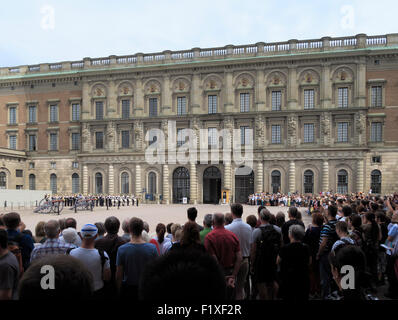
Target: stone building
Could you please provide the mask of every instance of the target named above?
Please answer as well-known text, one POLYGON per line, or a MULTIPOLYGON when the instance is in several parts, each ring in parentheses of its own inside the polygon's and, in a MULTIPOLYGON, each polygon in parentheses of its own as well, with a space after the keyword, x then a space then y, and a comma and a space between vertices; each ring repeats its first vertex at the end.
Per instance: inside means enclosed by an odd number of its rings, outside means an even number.
POLYGON ((164 203, 181 202, 184 196, 192 203, 217 203, 223 190, 229 190, 234 200, 244 202, 250 193, 263 191, 317 193, 321 191, 356 192, 390 193, 398 190, 398 34, 375 36, 360 34, 351 37, 293 40, 283 42, 186 50, 101 58, 85 58, 81 61, 49 63, 0 69, 0 188, 49 189, 56 193, 127 193, 152 199, 161 199, 164 203), (150 128, 167 128, 169 121, 176 121, 177 128, 207 129, 210 141, 215 129, 240 129, 243 142, 248 129, 254 129, 253 168, 242 168, 222 161, 216 165, 194 163, 182 164, 149 164, 145 159, 145 151, 150 142, 143 139, 150 128))

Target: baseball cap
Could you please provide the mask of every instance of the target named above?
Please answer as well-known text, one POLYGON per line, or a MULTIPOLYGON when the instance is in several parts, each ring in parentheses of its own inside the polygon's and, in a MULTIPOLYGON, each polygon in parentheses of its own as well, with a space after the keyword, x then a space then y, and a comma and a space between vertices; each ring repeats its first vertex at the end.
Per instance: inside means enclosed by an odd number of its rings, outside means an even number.
POLYGON ((93 224, 86 224, 82 227, 81 232, 81 236, 84 238, 91 238, 96 236, 98 232, 98 231, 97 227, 93 224))

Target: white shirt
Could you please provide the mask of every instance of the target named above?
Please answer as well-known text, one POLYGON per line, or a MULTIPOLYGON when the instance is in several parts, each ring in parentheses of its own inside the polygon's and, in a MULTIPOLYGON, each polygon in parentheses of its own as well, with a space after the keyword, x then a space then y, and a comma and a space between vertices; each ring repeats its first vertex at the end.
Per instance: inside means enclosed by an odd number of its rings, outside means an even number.
POLYGON ((172 245, 172 243, 170 239, 166 237, 164 237, 164 241, 161 243, 160 244, 156 235, 154 238, 158 243, 159 245, 160 255, 163 255, 168 252, 172 245))
POLYGON ((225 230, 226 229, 234 233, 237 237, 240 243, 240 247, 242 254, 243 257, 247 257, 250 256, 250 249, 252 241, 252 228, 247 223, 243 222, 241 218, 235 218, 231 224, 225 226, 225 230))

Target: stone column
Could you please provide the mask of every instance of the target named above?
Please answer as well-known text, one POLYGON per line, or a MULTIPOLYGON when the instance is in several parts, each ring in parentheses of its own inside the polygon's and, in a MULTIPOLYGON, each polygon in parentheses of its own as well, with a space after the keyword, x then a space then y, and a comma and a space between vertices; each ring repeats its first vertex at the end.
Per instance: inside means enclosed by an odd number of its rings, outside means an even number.
POLYGON ((161 100, 161 106, 159 106, 161 110, 161 115, 166 115, 171 114, 172 110, 172 92, 170 89, 170 77, 168 76, 164 76, 163 81, 163 90, 161 100))
POLYGON ((324 159, 322 165, 322 192, 327 192, 329 189, 329 164, 327 159, 324 159))
POLYGON ((163 190, 163 203, 168 204, 169 204, 170 201, 169 196, 169 169, 167 164, 164 164, 163 167, 163 178, 162 182, 163 190))
POLYGON ((287 87, 287 109, 292 110, 296 109, 298 104, 298 94, 297 73, 297 66, 289 66, 288 82, 287 87))
POLYGON ((263 182, 263 165, 262 161, 259 161, 257 164, 256 181, 256 188, 255 192, 260 193, 264 191, 263 182))
POLYGON ((231 164, 229 163, 225 163, 224 166, 224 188, 231 191, 232 193, 232 187, 231 170, 231 164))
POLYGON ((190 165, 190 203, 197 204, 197 178, 196 167, 196 163, 191 162, 190 165))
POLYGON ((135 88, 134 97, 133 109, 135 117, 136 116, 140 116, 144 115, 145 104, 144 91, 143 85, 141 79, 137 79, 135 88))
POLYGON ((330 108, 331 104, 332 92, 332 86, 330 82, 330 64, 326 64, 322 66, 322 71, 320 85, 320 100, 321 108, 330 108))
POLYGON ((92 104, 89 92, 90 92, 90 87, 89 85, 85 80, 82 85, 82 95, 81 114, 81 120, 94 119, 95 116, 93 111, 93 114, 92 111, 92 104))
POLYGON ((289 163, 289 192, 295 193, 294 192, 296 191, 295 176, 295 164, 294 160, 291 160, 289 163))
POLYGON ((224 105, 226 109, 222 110, 220 105, 220 111, 218 112, 234 112, 234 97, 235 99, 233 84, 233 76, 232 72, 227 72, 225 75, 225 79, 226 85, 224 97, 225 101, 224 105))
POLYGON ((136 164, 135 171, 136 184, 135 185, 135 196, 140 199, 143 200, 141 197, 142 195, 141 175, 141 166, 138 164, 136 164))
POLYGON ((109 82, 108 93, 106 109, 106 117, 109 118, 114 118, 116 117, 117 107, 117 94, 116 87, 114 81, 111 81, 109 82))
POLYGON ((357 81, 355 81, 355 106, 360 107, 365 107, 366 105, 366 58, 361 59, 360 63, 357 64, 357 81))
POLYGON ((108 193, 110 194, 114 194, 114 169, 112 164, 109 164, 108 169, 108 193))
POLYGON ((83 165, 83 194, 87 195, 88 193, 88 169, 87 165, 83 165))
POLYGON ((255 111, 265 111, 266 109, 266 89, 264 81, 264 70, 260 69, 256 71, 256 81, 255 85, 256 89, 255 95, 256 95, 255 101, 256 105, 254 105, 255 111))
POLYGON ((356 178, 357 185, 356 186, 357 192, 363 192, 364 190, 364 160, 362 159, 358 159, 357 163, 356 178))
POLYGON ((200 110, 201 103, 201 99, 200 80, 200 76, 198 73, 194 73, 192 78, 191 93, 191 110, 188 110, 188 113, 193 114, 201 113, 200 110))

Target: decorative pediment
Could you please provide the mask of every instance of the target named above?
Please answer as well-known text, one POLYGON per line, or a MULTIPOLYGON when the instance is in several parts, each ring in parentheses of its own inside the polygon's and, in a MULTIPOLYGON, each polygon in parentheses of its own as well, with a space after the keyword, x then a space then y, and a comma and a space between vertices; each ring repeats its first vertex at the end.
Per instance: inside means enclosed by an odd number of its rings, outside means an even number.
POLYGON ((180 92, 186 92, 190 91, 190 83, 187 79, 183 78, 178 78, 173 81, 172 91, 177 93, 180 92))
POLYGON ((312 70, 305 70, 300 73, 299 81, 300 85, 318 85, 320 81, 320 79, 319 75, 316 71, 312 70))
POLYGON ((117 92, 119 96, 131 96, 133 93, 133 86, 128 82, 123 82, 118 86, 118 90, 117 92))
POLYGON ((155 80, 149 80, 145 85, 145 94, 160 94, 161 92, 161 85, 159 81, 155 80))
POLYGON ((336 69, 333 75, 333 81, 336 82, 352 82, 354 78, 354 75, 351 69, 347 67, 343 67, 336 69))
POLYGON ((212 75, 213 76, 209 76, 204 80, 203 85, 204 90, 221 90, 222 84, 222 82, 220 78, 216 76, 212 75))
POLYGON ((286 76, 281 72, 276 71, 271 73, 267 76, 267 80, 266 82, 267 86, 285 86, 287 82, 286 76))
POLYGON ((102 84, 95 84, 92 88, 91 94, 93 98, 105 97, 107 96, 107 92, 106 87, 102 84))
POLYGON ((253 76, 247 73, 246 73, 239 75, 235 80, 234 85, 236 89, 250 89, 254 87, 254 80, 253 76))

